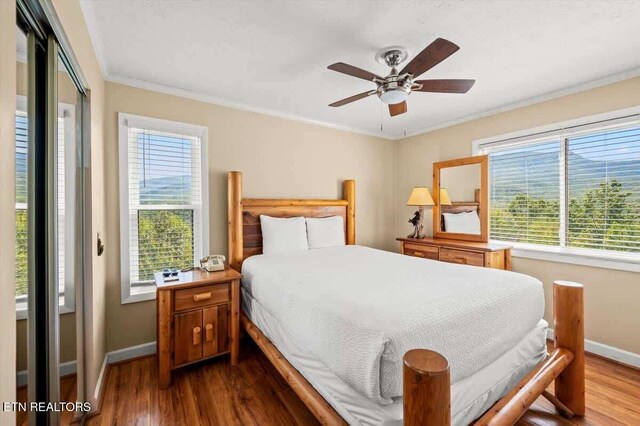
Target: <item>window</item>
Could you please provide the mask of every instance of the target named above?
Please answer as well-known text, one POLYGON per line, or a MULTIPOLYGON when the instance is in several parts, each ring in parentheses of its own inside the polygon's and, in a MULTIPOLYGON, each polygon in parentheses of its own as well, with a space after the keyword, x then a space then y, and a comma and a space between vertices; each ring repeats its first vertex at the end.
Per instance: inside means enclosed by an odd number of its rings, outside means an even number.
MULTIPOLYGON (((73 256, 65 256, 65 253, 74 253, 74 220, 73 216, 74 196, 73 190, 75 177, 73 167, 65 167, 66 164, 74 164, 74 106, 59 102, 58 123, 57 172, 58 211, 57 230, 58 235, 57 256, 60 313, 74 312, 75 306, 73 256), (69 212, 64 206, 70 206, 69 212)), ((18 108, 15 114, 15 174, 16 186, 15 190, 16 210, 16 271, 15 278, 17 319, 26 319, 28 291, 28 273, 27 254, 28 246, 27 207, 28 123, 26 111, 26 98, 18 95, 18 108)))
POLYGON ((155 299, 154 273, 165 268, 184 268, 197 265, 199 258, 208 253, 207 131, 204 127, 134 116, 120 113, 119 120, 121 236, 122 303, 155 299))
POLYGON ((622 119, 613 119, 551 131, 499 141, 476 142, 476 152, 489 154, 490 161, 490 236, 492 240, 515 243, 516 248, 542 251, 546 249, 559 253, 640 264, 640 120, 635 116, 622 119))

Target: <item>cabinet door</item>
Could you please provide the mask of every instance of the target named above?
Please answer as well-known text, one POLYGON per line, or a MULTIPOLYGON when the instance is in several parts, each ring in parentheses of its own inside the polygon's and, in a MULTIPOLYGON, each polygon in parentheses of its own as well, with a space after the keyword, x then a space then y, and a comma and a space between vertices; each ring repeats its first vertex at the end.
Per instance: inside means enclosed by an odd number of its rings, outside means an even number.
POLYGON ((208 357, 228 350, 228 305, 220 305, 214 307, 203 309, 203 324, 204 330, 203 353, 203 357, 208 357))
POLYGON ((195 361, 202 358, 203 354, 202 347, 202 327, 203 311, 196 311, 175 315, 175 349, 174 353, 176 366, 195 361))

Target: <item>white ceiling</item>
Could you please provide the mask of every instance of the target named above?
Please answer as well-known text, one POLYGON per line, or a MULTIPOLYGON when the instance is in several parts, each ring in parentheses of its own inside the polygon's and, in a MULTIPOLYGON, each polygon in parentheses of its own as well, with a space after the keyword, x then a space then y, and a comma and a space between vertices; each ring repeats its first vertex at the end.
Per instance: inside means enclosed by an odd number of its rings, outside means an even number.
POLYGON ((640 74, 640 1, 572 1, 512 0, 422 1, 320 1, 248 0, 233 1, 80 0, 105 79, 290 118, 296 118, 390 138, 397 138, 514 106, 600 84, 640 74), (374 88, 374 84, 325 69, 331 63, 342 61, 386 76, 388 69, 374 60, 376 51, 395 44, 407 47, 410 58, 439 36, 458 44, 461 50, 420 78, 476 78, 476 84, 467 95, 413 93, 408 100, 408 113, 392 118, 375 96, 338 108, 327 107, 330 102, 374 88))

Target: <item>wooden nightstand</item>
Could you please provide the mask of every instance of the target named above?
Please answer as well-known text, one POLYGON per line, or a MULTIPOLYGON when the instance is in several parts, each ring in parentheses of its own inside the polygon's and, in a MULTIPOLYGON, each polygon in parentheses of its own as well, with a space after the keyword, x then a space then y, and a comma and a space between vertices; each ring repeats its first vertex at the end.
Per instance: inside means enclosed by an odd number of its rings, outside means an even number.
POLYGON ((401 252, 406 255, 447 262, 452 263, 457 263, 490 268, 511 270, 511 246, 504 244, 476 242, 427 237, 422 239, 404 238, 396 238, 401 244, 401 252))
POLYGON ((179 274, 179 279, 165 282, 162 273, 155 273, 155 282, 157 289, 157 348, 159 368, 159 386, 163 389, 170 387, 172 370, 203 360, 229 353, 231 354, 231 364, 236 365, 238 361, 239 342, 240 281, 242 275, 230 267, 223 271, 209 272, 199 269, 179 274))

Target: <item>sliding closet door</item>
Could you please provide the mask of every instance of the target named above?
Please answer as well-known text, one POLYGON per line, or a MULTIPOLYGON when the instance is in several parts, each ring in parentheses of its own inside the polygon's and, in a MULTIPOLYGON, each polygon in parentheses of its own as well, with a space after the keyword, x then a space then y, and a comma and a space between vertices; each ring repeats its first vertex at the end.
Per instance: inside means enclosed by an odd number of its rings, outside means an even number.
POLYGON ((89 145, 84 129, 88 126, 89 113, 88 90, 67 42, 60 46, 60 40, 67 40, 47 2, 18 0, 18 76, 16 114, 16 274, 17 342, 18 396, 21 402, 35 402, 55 405, 53 410, 31 410, 31 405, 17 416, 18 424, 67 424, 82 416, 88 407, 76 403, 85 401, 83 310, 83 298, 90 237, 84 229, 90 229, 90 215, 86 214, 89 203, 85 198, 90 165, 85 160, 89 145))

